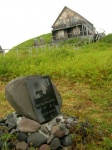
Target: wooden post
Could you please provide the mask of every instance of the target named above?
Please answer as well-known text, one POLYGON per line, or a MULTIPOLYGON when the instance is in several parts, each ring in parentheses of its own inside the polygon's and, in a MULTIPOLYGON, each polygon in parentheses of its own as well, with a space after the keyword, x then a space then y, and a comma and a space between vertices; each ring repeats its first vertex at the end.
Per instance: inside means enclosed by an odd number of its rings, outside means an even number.
POLYGON ((49 45, 49 51, 50 49, 50 43, 49 45))
MULTIPOLYGON (((77 33, 76 37, 78 38, 78 25, 76 21, 76 25, 77 33)), ((77 19, 77 21, 78 21, 78 20, 77 19)))
POLYGON ((82 25, 82 34, 84 38, 84 25, 82 25))
POLYGON ((44 45, 44 51, 46 51, 46 45, 44 45))
POLYGON ((56 49, 58 49, 58 44, 56 44, 56 49))
POLYGON ((41 46, 42 50, 42 54, 44 52, 44 48, 45 47, 41 46))
POLYGON ((86 45, 86 39, 85 41, 85 47, 86 45))
POLYGON ((30 55, 31 51, 30 53, 30 47, 29 50, 29 57, 30 55))
POLYGON ((3 50, 4 58, 5 61, 5 50, 3 50))
POLYGON ((31 54, 31 58, 32 56, 32 48, 30 48, 31 54))
POLYGON ((63 44, 63 48, 64 50, 64 46, 63 44))
POLYGON ((16 48, 16 54, 18 60, 18 48, 16 48))
POLYGON ((36 47, 36 54, 38 52, 37 45, 36 47))

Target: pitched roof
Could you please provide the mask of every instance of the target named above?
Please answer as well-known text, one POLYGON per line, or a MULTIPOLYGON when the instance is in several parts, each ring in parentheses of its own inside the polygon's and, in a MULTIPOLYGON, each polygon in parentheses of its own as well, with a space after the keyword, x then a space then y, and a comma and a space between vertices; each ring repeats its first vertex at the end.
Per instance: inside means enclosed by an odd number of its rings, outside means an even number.
POLYGON ((85 18, 76 12, 69 8, 65 6, 57 18, 52 26, 52 28, 61 15, 65 10, 65 9, 69 9, 70 10, 85 20, 92 25, 94 25, 85 18))

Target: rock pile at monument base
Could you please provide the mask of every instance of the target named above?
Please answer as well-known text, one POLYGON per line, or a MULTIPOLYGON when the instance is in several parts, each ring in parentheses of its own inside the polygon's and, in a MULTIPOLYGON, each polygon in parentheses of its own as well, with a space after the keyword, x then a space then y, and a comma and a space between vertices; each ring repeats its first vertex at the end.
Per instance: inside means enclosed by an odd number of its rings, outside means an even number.
POLYGON ((78 119, 75 117, 69 117, 61 115, 60 115, 56 117, 52 120, 46 123, 42 124, 39 123, 35 121, 24 117, 19 115, 16 113, 12 113, 7 116, 7 117, 0 120, 0 136, 2 137, 0 141, 0 148, 2 149, 4 146, 5 143, 7 145, 9 149, 13 149, 16 148, 16 150, 30 150, 31 147, 35 148, 33 149, 39 148, 39 150, 49 150, 47 149, 56 150, 67 150, 67 147, 72 145, 73 143, 72 133, 70 132, 70 128, 74 126, 74 127, 78 125, 79 123, 78 119), (7 137, 8 138, 4 139, 6 135, 7 137))

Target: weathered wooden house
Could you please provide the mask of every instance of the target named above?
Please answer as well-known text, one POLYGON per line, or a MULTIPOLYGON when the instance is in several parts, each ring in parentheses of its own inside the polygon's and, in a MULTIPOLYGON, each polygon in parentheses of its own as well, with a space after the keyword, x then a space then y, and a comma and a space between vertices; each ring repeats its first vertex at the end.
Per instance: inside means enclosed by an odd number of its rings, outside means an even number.
POLYGON ((61 12, 52 26, 53 29, 52 32, 53 39, 54 41, 57 40, 65 39, 79 36, 84 38, 87 37, 94 37, 95 33, 95 28, 91 22, 90 22, 82 16, 76 12, 65 6, 61 12))

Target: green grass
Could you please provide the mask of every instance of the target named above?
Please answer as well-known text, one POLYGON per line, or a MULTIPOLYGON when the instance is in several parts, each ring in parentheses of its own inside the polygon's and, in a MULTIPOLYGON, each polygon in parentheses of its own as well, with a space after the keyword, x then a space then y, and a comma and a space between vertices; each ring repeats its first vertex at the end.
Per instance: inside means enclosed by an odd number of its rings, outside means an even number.
POLYGON ((66 45, 65 47, 61 46, 57 49, 54 47, 49 50, 47 47, 43 53, 41 48, 39 48, 37 54, 35 47, 32 51, 32 56, 29 56, 28 51, 28 50, 22 51, 24 50, 19 50, 18 59, 16 56, 16 52, 13 50, 6 54, 5 61, 3 57, 0 60, 1 67, 0 68, 0 75, 4 77, 9 77, 13 78, 17 76, 21 76, 31 74, 41 74, 43 75, 48 74, 54 78, 59 78, 64 77, 73 81, 74 82, 83 82, 92 85, 96 85, 101 86, 106 83, 104 82, 108 82, 110 83, 112 79, 112 57, 111 48, 104 49, 106 50, 96 49, 91 49, 92 46, 95 47, 94 45, 91 45, 91 47, 87 46, 87 48, 82 48, 79 50, 75 50, 74 51, 73 46, 69 46, 69 50, 66 45))
POLYGON ((108 34, 108 35, 101 39, 101 42, 112 44, 112 34, 108 34))
MULTIPOLYGON (((49 47, 49 45, 45 47, 36 48, 32 48, 32 55, 29 51, 28 47, 32 47, 35 38, 29 40, 18 45, 11 50, 6 54, 5 59, 1 53, 0 58, 0 80, 5 84, 12 79, 17 77, 35 74, 50 75, 52 80, 54 81, 62 96, 63 102, 63 106, 62 111, 70 115, 76 115, 80 117, 80 119, 88 118, 96 126, 96 130, 100 130, 104 132, 103 141, 91 141, 91 143, 86 145, 86 149, 90 150, 95 149, 99 150, 108 149, 108 150, 112 148, 112 112, 111 114, 112 106, 112 46, 112 34, 109 34, 98 42, 86 45, 87 46, 83 45, 79 48, 72 46, 78 42, 74 39, 67 41, 60 42, 60 46, 53 46, 49 47), (18 49, 18 55, 16 54, 18 49)), ((12 110, 8 105, 4 99, 3 91, 0 96, 0 101, 4 110, 7 106, 11 112, 12 110)), ((44 39, 46 44, 49 44, 51 39, 51 34, 47 34, 41 36, 45 38, 44 39)), ((81 150, 81 144, 79 144, 80 148, 81 150)), ((39 39, 39 37, 36 38, 39 39)))

